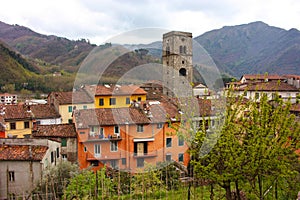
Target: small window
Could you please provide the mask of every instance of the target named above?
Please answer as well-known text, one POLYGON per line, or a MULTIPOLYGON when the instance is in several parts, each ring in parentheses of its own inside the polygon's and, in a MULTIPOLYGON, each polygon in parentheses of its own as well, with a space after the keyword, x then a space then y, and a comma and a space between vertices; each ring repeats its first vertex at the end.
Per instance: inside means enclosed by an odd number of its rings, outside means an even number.
POLYGON ((53 150, 51 153, 51 163, 55 162, 54 161, 55 153, 53 150))
POLYGON ((183 153, 179 153, 178 156, 178 162, 183 162, 184 160, 184 154, 183 153))
POLYGON ((87 148, 88 147, 84 146, 84 152, 87 152, 87 148))
POLYGON ((30 126, 28 125, 30 125, 28 121, 24 122, 24 126, 25 130, 26 128, 30 128, 30 126))
POLYGON ((172 147, 172 138, 166 138, 166 147, 172 147))
POLYGON ((116 105, 116 98, 110 98, 110 105, 116 105))
POLYGON ((179 49, 180 54, 184 53, 183 52, 183 46, 180 46, 179 49))
POLYGON ((96 155, 100 155, 101 151, 101 147, 100 144, 95 144, 94 147, 94 154, 96 155))
POLYGON ((84 104, 83 109, 87 109, 87 105, 85 105, 84 104))
POLYGON ((66 138, 62 138, 61 141, 61 145, 62 147, 66 147, 67 146, 67 142, 66 138))
POLYGON ((73 111, 73 107, 72 106, 68 106, 68 112, 72 112, 73 111))
POLYGON ((80 132, 80 134, 85 134, 85 132, 80 132))
POLYGON ((99 161, 97 160, 93 160, 92 162, 91 160, 91 165, 94 166, 99 166, 99 161))
POLYGON ((115 126, 114 128, 114 132, 115 134, 119 134, 120 133, 119 126, 115 126))
POLYGON ((59 152, 60 154, 59 149, 60 148, 57 148, 56 153, 56 157, 59 158, 59 152))
POLYGON ((73 123, 73 119, 68 119, 68 123, 71 124, 73 123))
POLYGON ((16 123, 15 122, 11 122, 10 125, 10 130, 15 130, 16 128, 16 123))
POLYGON ((170 55, 170 47, 168 45, 166 48, 166 55, 170 55))
POLYGON ((62 154, 62 159, 65 161, 67 161, 67 154, 62 154))
POLYGON ((112 160, 111 159, 110 164, 113 169, 117 169, 118 167, 118 161, 116 160, 112 160))
POLYGON ((178 139, 178 146, 183 146, 184 144, 184 140, 183 136, 179 136, 178 139))
POLYGON ((182 60, 182 64, 185 64, 185 62, 186 61, 182 60))
POLYGON ((137 132, 143 132, 144 130, 144 126, 142 125, 137 125, 137 132))
POLYGON ((140 168, 144 167, 144 158, 138 158, 137 161, 137 167, 140 168))
POLYGON ((8 172, 9 180, 10 182, 14 182, 15 180, 15 175, 14 171, 10 171, 8 172))
POLYGON ((122 158, 121 161, 122 159, 122 165, 126 165, 126 158, 122 158))
POLYGON ((172 156, 169 154, 167 154, 166 157, 166 161, 169 162, 172 160, 172 156))
POLYGON ((139 103, 142 99, 141 97, 138 97, 138 98, 139 103))
POLYGON ((104 100, 105 99, 101 98, 99 100, 99 106, 104 106, 104 100))
POLYGON ((126 103, 127 105, 130 104, 130 98, 128 97, 126 97, 126 103))
POLYGON ((113 152, 117 152, 118 150, 118 145, 117 141, 111 141, 110 144, 110 151, 113 152))
POLYGON ((163 126, 163 124, 162 123, 158 123, 157 125, 157 129, 161 129, 163 126))

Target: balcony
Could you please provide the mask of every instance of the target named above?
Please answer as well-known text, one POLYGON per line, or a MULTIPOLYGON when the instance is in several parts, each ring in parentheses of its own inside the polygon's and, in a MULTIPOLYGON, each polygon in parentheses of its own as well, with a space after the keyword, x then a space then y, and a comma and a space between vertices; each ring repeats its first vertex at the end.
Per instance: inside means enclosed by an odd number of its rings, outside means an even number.
POLYGON ((155 150, 155 151, 143 153, 140 153, 134 152, 133 157, 136 158, 141 158, 154 157, 158 156, 157 150, 155 150))
POLYGON ((85 142, 99 142, 103 141, 101 142, 112 141, 118 141, 122 140, 121 136, 119 135, 114 134, 106 136, 93 134, 90 133, 88 136, 88 140, 85 142))
POLYGON ((86 159, 87 161, 96 160, 102 161, 111 160, 118 160, 122 158, 119 152, 118 154, 117 152, 113 154, 113 153, 108 155, 100 154, 95 154, 95 155, 89 152, 89 153, 86 154, 86 159))

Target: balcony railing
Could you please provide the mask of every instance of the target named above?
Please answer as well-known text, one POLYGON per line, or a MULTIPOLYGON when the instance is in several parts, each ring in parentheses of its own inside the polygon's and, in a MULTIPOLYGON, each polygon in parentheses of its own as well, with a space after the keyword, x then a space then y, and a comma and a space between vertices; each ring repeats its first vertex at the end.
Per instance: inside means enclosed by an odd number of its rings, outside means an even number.
POLYGON ((109 160, 117 160, 122 158, 123 157, 119 154, 121 153, 109 154, 108 155, 102 154, 93 154, 89 152, 89 153, 86 154, 86 160, 97 160, 101 161, 102 159, 102 161, 109 160))
POLYGON ((156 149, 155 151, 143 153, 139 153, 135 152, 133 155, 134 158, 139 158, 152 157, 156 157, 158 154, 156 149))
POLYGON ((116 134, 106 136, 93 134, 89 134, 88 136, 88 140, 91 141, 104 141, 102 142, 109 141, 117 141, 122 140, 121 136, 119 135, 114 135, 116 134))

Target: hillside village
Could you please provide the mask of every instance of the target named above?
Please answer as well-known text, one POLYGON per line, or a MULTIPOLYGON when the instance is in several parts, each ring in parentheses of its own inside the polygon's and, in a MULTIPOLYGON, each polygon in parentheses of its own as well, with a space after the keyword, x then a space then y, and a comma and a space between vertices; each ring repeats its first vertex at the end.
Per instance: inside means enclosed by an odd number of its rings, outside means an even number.
POLYGON ((231 90, 235 96, 240 97, 247 101, 259 101, 265 94, 270 103, 278 97, 286 102, 291 101, 290 113, 296 115, 296 120, 300 121, 300 76, 288 74, 284 75, 268 74, 245 74, 238 81, 227 83, 220 94, 216 94, 202 83, 195 84, 192 91, 186 91, 179 99, 177 93, 184 90, 183 84, 191 84, 193 76, 191 33, 172 31, 164 35, 162 59, 163 64, 174 67, 176 73, 164 71, 164 82, 154 81, 138 85, 129 84, 125 85, 112 84, 86 85, 73 91, 66 92, 54 91, 48 94, 46 101, 35 101, 19 102, 16 94, 0 94, 0 199, 11 199, 22 197, 30 198, 31 192, 47 170, 63 162, 70 162, 78 165, 79 169, 90 169, 95 172, 105 167, 112 170, 129 171, 133 174, 145 168, 147 164, 155 165, 159 162, 174 162, 180 171, 183 179, 188 176, 187 171, 190 159, 189 144, 185 137, 177 133, 176 127, 180 127, 188 121, 185 117, 184 106, 182 102, 189 100, 194 113, 191 120, 200 128, 204 121, 208 122, 205 128, 210 129, 219 118, 214 101, 222 99, 227 91, 231 90), (174 75, 177 80, 170 82, 174 75), (182 78, 189 81, 183 82, 182 78))

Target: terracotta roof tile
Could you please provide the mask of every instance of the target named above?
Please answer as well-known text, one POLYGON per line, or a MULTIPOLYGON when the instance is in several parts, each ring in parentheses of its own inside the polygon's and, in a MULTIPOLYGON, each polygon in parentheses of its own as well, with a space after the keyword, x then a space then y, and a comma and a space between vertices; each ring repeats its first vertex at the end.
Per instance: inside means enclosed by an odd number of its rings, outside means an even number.
POLYGON ((266 80, 264 79, 273 80, 282 80, 286 79, 282 76, 280 76, 276 74, 272 74, 268 75, 264 74, 246 74, 242 76, 248 80, 248 81, 251 80, 249 81, 253 80, 251 81, 260 80, 266 80))
POLYGON ((267 81, 269 82, 259 82, 251 83, 242 88, 238 88, 235 90, 244 91, 244 90, 251 91, 270 91, 274 92, 279 91, 294 91, 296 92, 300 90, 296 88, 296 87, 289 84, 285 82, 271 81, 267 81))
POLYGON ((143 90, 143 89, 135 85, 123 85, 117 86, 119 85, 114 85, 108 86, 98 85, 95 90, 95 95, 131 95, 135 94, 136 95, 144 95, 148 93, 143 90))
POLYGON ((53 97, 57 100, 60 105, 71 104, 88 103, 93 103, 94 100, 83 90, 78 90, 80 91, 70 92, 53 92, 49 94, 54 96, 53 97))
POLYGON ((5 113, 3 116, 4 120, 15 120, 26 119, 30 119, 34 117, 34 114, 29 110, 27 106, 23 104, 18 104, 16 105, 10 105, 0 106, 4 109, 5 113))
POLYGON ((32 145, 33 146, 25 145, 7 145, 3 144, 5 145, 0 145, 0 160, 5 161, 3 160, 9 161, 13 160, 18 161, 27 161, 32 160, 37 161, 41 161, 45 155, 47 151, 48 147, 44 146, 32 145))
POLYGON ((128 123, 131 124, 145 124, 150 122, 146 115, 143 113, 141 109, 134 108, 128 107, 130 108, 101 108, 95 109, 77 110, 75 113, 75 119, 78 126, 78 128, 88 128, 88 126, 95 125, 103 125, 101 126, 110 125, 115 125, 128 123))
POLYGON ((40 119, 53 118, 59 118, 60 116, 60 114, 56 112, 55 107, 48 104, 38 104, 36 105, 31 105, 30 108, 36 119, 40 119))
POLYGON ((76 137, 76 132, 74 124, 54 124, 52 125, 38 125, 37 127, 37 131, 33 131, 32 136, 35 137, 56 137, 61 138, 72 137, 76 137))

